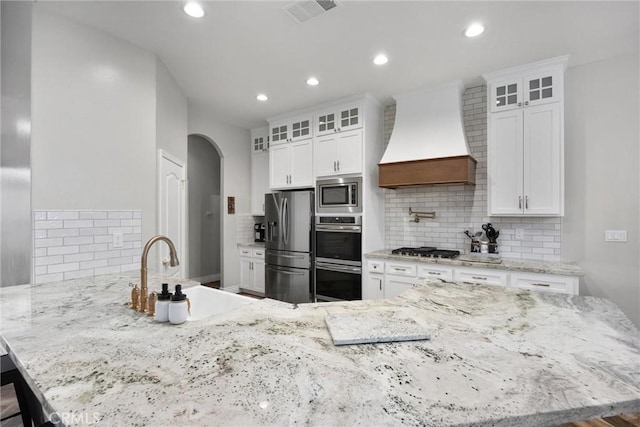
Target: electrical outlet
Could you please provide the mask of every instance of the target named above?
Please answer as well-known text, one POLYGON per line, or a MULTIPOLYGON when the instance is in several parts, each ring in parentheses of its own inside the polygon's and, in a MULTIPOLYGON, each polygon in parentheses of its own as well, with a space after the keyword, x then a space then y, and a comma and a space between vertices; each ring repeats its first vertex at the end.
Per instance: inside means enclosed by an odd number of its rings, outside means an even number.
POLYGON ((524 238, 524 229, 516 228, 515 231, 515 239, 518 240, 523 240, 524 238))
POLYGON ((605 241, 610 242, 627 242, 627 231, 625 230, 605 230, 605 241))
POLYGON ((112 236, 113 236, 112 246, 115 248, 122 248, 123 246, 123 233, 119 232, 115 232, 112 236))

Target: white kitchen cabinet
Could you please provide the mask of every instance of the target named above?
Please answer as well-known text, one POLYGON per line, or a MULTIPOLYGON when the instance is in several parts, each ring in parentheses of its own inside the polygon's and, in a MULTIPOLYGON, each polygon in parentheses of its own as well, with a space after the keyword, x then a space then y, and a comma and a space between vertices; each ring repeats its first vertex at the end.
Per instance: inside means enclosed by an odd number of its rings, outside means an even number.
POLYGON ((240 286, 241 290, 264 296, 265 288, 265 262, 264 260, 265 250, 248 247, 242 247, 239 249, 240 253, 240 286))
POLYGON ((384 262, 377 260, 369 260, 365 263, 366 267, 364 273, 362 295, 363 300, 370 299, 380 299, 384 298, 384 262))
POLYGON ((316 137, 314 141, 314 166, 317 177, 328 177, 346 174, 361 174, 363 171, 362 162, 363 144, 363 133, 361 128, 349 131, 332 133, 316 137))
POLYGON ((289 143, 313 138, 312 137, 312 115, 302 115, 296 117, 281 121, 271 124, 270 131, 271 144, 275 145, 283 143, 289 143))
POLYGON ((579 277, 517 271, 511 271, 489 268, 446 265, 438 263, 418 262, 411 262, 399 260, 382 260, 373 258, 367 260, 365 275, 363 281, 363 299, 369 299, 392 298, 413 287, 427 279, 435 279, 450 280, 470 284, 484 284, 515 288, 577 295, 579 288, 579 277))
POLYGON ((309 139, 294 142, 278 144, 271 144, 269 151, 269 182, 271 190, 276 190, 313 187, 313 162, 312 141, 309 139))
POLYGON ((564 149, 563 104, 563 75, 567 57, 485 75, 489 88, 489 101, 491 114, 488 115, 488 215, 493 216, 562 216, 564 209, 563 153, 564 149))
POLYGON ((362 103, 352 103, 339 106, 326 108, 315 114, 314 123, 314 135, 318 136, 341 132, 362 128, 363 124, 363 118, 362 103))
POLYGON ((453 280, 468 284, 484 284, 500 286, 507 286, 508 280, 508 273, 504 271, 482 268, 455 267, 453 271, 453 280))
POLYGON ((445 267, 438 265, 424 264, 420 264, 417 269, 417 274, 419 278, 434 278, 446 280, 452 280, 453 276, 453 268, 449 267, 445 267))
POLYGON ((416 286, 422 280, 415 277, 410 277, 400 276, 385 274, 384 284, 383 288, 384 294, 385 299, 395 298, 402 293, 416 286))
POLYGON ((251 131, 252 150, 251 163, 251 214, 257 216, 265 216, 264 196, 269 191, 269 156, 268 152, 269 146, 268 128, 261 129, 256 129, 251 131))
POLYGON ((492 79, 489 90, 489 97, 490 109, 492 113, 555 102, 559 102, 562 98, 563 86, 563 76, 564 66, 558 67, 556 60, 551 60, 489 74, 484 77, 492 79))
POLYGON ((543 274, 520 272, 510 273, 509 283, 508 287, 530 290, 551 292, 558 293, 578 295, 579 291, 579 277, 543 274))

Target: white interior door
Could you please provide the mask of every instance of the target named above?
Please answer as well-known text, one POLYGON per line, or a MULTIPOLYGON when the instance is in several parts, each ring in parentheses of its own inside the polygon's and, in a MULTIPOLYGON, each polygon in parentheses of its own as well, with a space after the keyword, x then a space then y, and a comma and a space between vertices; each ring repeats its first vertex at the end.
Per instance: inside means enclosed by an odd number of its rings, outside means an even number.
POLYGON ((182 277, 186 277, 187 258, 186 249, 186 171, 184 163, 162 150, 158 150, 159 191, 158 204, 158 215, 159 225, 158 234, 166 236, 174 243, 180 263, 179 267, 170 267, 168 263, 169 257, 169 250, 167 245, 162 242, 157 243, 159 258, 159 271, 164 275, 182 277))

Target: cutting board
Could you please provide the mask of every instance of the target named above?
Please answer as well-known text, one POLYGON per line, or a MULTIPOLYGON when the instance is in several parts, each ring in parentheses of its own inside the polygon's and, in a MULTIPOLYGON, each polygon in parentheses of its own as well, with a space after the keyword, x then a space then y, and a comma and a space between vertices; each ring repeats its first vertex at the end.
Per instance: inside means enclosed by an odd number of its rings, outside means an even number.
POLYGON ((343 314, 330 314, 325 317, 325 322, 335 346, 343 345, 373 343, 425 340, 430 339, 430 334, 412 319, 408 318, 396 317, 394 312, 375 312, 371 313, 343 314))

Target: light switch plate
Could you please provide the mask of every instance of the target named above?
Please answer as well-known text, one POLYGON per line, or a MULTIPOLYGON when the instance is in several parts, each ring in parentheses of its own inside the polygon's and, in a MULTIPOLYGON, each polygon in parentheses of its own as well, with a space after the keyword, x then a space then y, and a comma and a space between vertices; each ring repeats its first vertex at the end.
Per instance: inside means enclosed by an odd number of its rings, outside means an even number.
POLYGON ((605 230, 605 241, 610 242, 627 242, 627 231, 625 230, 605 230))
POLYGON ((516 228, 515 231, 515 239, 518 240, 523 240, 524 238, 524 229, 518 228, 516 228))
POLYGON ((119 232, 115 232, 112 236, 113 236, 113 240, 112 242, 113 248, 122 248, 123 246, 123 233, 119 232))

